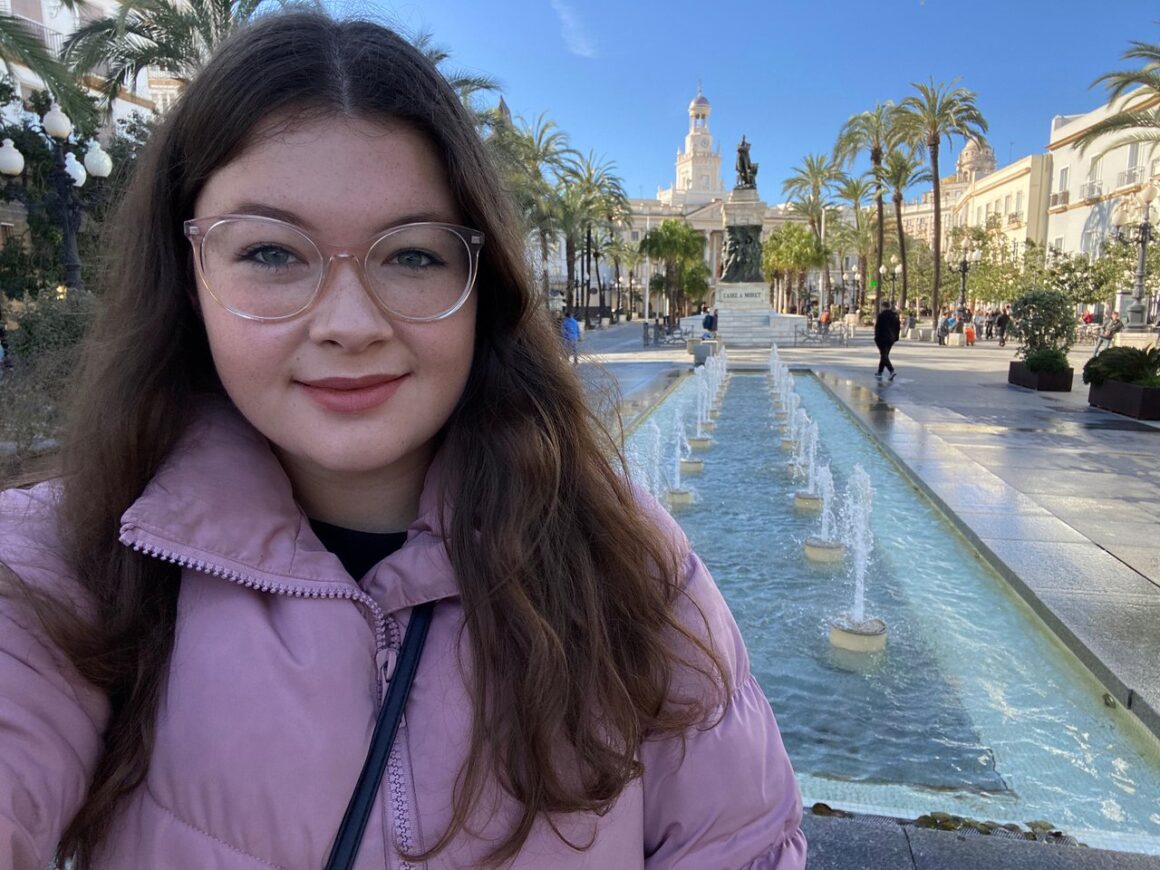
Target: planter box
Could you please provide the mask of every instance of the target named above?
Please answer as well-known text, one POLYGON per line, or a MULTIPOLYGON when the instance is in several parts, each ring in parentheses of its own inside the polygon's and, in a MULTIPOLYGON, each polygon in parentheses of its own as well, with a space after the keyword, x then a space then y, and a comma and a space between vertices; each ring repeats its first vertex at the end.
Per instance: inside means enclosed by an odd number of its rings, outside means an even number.
POLYGON ((1012 361, 1009 365, 1008 383, 1039 391, 1071 391, 1075 371, 1071 367, 1061 372, 1032 372, 1021 361, 1012 361))
POLYGON ((1145 387, 1112 380, 1108 380, 1099 386, 1092 384, 1089 389, 1088 401, 1089 405, 1138 419, 1153 420, 1160 420, 1160 387, 1145 387))

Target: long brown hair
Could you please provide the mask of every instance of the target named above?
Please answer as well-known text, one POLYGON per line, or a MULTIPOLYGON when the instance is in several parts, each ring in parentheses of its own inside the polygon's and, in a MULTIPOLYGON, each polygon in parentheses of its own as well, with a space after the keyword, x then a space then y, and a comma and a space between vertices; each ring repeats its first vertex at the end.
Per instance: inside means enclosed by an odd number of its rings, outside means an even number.
POLYGON ((155 720, 173 641, 180 570, 122 547, 113 531, 186 427, 191 400, 198 393, 219 390, 205 336, 191 302, 194 277, 181 228, 207 178, 250 146, 268 120, 337 115, 406 123, 426 135, 442 159, 465 221, 483 231, 487 240, 480 265, 474 360, 467 387, 445 430, 443 448, 453 473, 444 496, 456 507, 446 543, 461 592, 472 659, 473 725, 468 759, 456 783, 451 826, 415 860, 432 857, 464 829, 487 778, 494 775, 524 808, 515 828, 489 855, 497 863, 517 855, 539 815, 605 811, 641 769, 635 751, 644 737, 682 733, 722 710, 730 694, 726 675, 713 651, 674 614, 683 583, 677 548, 641 511, 625 479, 617 447, 588 411, 579 382, 562 358, 552 327, 525 269, 520 228, 468 113, 434 67, 407 42, 380 25, 297 12, 270 16, 234 35, 192 84, 150 141, 114 223, 108 246, 116 258, 106 282, 105 310, 89 343, 66 451, 62 522, 73 569, 94 602, 96 620, 83 624, 24 589, 46 628, 85 678, 107 693, 112 707, 103 751, 85 802, 62 836, 58 856, 88 864, 124 797, 142 782, 148 769, 155 720), (675 698, 672 687, 680 674, 691 674, 705 688, 675 698))

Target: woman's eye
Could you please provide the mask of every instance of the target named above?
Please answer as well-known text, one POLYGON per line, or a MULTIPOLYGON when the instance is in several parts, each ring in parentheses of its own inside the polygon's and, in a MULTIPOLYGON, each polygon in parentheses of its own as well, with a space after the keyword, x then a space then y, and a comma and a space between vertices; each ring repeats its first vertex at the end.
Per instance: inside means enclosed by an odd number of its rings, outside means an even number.
POLYGON ((432 266, 439 265, 439 263, 433 256, 426 252, 412 249, 399 252, 394 258, 394 262, 407 268, 414 269, 420 269, 432 266))
POLYGON ((282 247, 273 245, 254 246, 242 254, 241 259, 252 262, 260 266, 271 269, 279 269, 288 267, 298 261, 298 257, 292 252, 282 247))

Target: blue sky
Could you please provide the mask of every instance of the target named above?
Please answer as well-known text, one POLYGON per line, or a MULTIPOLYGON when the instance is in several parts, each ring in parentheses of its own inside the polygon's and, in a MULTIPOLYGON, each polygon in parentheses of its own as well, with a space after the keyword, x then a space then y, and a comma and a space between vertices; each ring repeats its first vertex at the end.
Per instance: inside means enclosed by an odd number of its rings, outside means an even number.
POLYGON ((1104 90, 1088 88, 1097 75, 1126 66, 1120 57, 1131 39, 1160 43, 1160 5, 1142 0, 860 0, 738 2, 599 0, 422 0, 334 0, 335 11, 371 12, 408 32, 427 30, 452 56, 451 66, 494 76, 514 114, 531 119, 544 111, 568 133, 575 148, 614 159, 629 196, 654 196, 657 188, 673 184, 675 154, 687 129, 687 107, 700 80, 713 108, 710 127, 721 148, 724 181, 732 187, 735 146, 744 132, 760 165, 758 190, 767 202, 781 201, 781 183, 806 152, 829 151, 844 120, 881 100, 904 98, 914 81, 955 79, 977 93, 999 164, 1045 150, 1052 116, 1088 111, 1104 102, 1104 90))

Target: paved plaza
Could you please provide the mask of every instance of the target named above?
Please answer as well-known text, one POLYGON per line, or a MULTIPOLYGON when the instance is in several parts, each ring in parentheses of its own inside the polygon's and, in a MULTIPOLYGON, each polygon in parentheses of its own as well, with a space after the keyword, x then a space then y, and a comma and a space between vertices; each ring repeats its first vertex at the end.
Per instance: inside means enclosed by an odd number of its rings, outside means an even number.
MULTIPOLYGON (((924 492, 945 510, 973 547, 1015 587, 1044 621, 1108 688, 1111 702, 1130 708, 1151 731, 1160 735, 1160 474, 1155 460, 1160 443, 1160 427, 1089 407, 1079 374, 1091 348, 1076 347, 1071 356, 1077 377, 1071 393, 1038 393, 1007 385, 1006 371, 1015 349, 985 342, 966 349, 901 341, 891 355, 899 375, 893 382, 874 379, 877 355, 867 329, 845 347, 778 348, 782 359, 792 367, 810 367, 924 492)), ((927 831, 883 822, 809 817, 812 868, 1075 867, 1160 868, 1160 858, 927 831)), ((644 348, 638 322, 591 332, 581 347, 587 352, 580 370, 594 400, 606 410, 618 399, 627 426, 692 364, 684 348, 644 348)), ((768 351, 729 351, 730 367, 764 368, 768 363, 768 351)))

